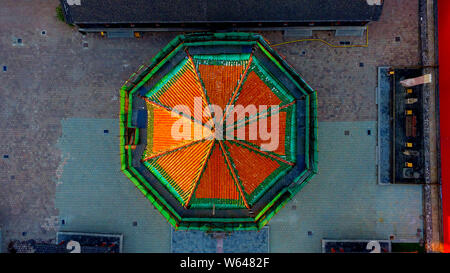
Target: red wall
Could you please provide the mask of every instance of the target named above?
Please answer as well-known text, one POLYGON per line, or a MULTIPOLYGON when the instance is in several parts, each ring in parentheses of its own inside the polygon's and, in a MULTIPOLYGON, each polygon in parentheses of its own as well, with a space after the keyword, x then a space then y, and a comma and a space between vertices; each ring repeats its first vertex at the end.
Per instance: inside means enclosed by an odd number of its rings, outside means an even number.
POLYGON ((439 46, 439 93, 440 115, 441 161, 443 217, 444 252, 450 253, 450 168, 450 85, 450 4, 450 0, 438 0, 438 24, 439 46))

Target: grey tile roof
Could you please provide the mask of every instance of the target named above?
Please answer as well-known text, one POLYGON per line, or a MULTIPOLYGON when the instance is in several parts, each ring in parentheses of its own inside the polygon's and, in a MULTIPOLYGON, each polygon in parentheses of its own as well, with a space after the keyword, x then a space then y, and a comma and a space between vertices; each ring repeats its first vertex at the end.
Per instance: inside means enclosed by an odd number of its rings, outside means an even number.
POLYGON ((382 5, 370 5, 364 0, 274 0, 267 1, 257 0, 240 1, 236 0, 217 1, 209 0, 193 0, 189 1, 173 0, 156 1, 136 0, 83 0, 79 1, 80 5, 72 5, 73 1, 61 0, 65 8, 67 18, 73 23, 190 23, 213 22, 312 22, 335 21, 369 21, 378 20, 382 9, 382 5))

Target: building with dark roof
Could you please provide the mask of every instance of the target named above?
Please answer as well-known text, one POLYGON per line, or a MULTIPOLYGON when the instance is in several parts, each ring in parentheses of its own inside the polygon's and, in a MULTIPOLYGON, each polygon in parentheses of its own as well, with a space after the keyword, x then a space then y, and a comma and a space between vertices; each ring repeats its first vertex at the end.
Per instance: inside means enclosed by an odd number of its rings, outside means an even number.
POLYGON ((263 28, 273 29, 278 28, 308 26, 363 26, 372 21, 378 20, 382 12, 383 0, 361 0, 273 0, 269 1, 257 0, 240 1, 236 0, 219 1, 207 0, 180 1, 176 0, 155 1, 135 0, 124 0, 120 1, 108 0, 61 0, 62 5, 67 23, 76 25, 84 31, 95 30, 99 31, 112 28, 132 28, 139 31, 152 30, 170 30, 175 28, 184 29, 203 29, 212 30, 216 29, 263 28))

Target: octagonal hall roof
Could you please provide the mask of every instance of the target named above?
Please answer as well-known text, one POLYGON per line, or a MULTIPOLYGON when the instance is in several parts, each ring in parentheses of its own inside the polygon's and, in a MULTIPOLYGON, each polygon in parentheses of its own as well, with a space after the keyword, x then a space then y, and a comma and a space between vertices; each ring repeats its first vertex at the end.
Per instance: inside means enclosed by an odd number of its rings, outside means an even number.
POLYGON ((151 61, 150 65, 141 66, 130 78, 121 89, 121 150, 122 170, 176 229, 228 230, 247 229, 258 229, 265 225, 273 215, 293 197, 317 171, 317 141, 316 94, 306 83, 267 43, 260 35, 243 33, 209 34, 179 35, 151 61))

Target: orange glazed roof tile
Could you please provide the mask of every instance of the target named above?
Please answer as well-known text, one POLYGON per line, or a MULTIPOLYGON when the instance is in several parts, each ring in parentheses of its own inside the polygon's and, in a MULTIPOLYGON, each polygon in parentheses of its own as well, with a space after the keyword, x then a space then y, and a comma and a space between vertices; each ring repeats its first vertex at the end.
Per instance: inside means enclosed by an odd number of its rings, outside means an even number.
POLYGON ((267 85, 267 76, 257 65, 252 63, 252 54, 243 55, 237 60, 224 60, 219 56, 193 58, 189 55, 170 76, 161 80, 146 96, 148 115, 147 147, 143 160, 150 171, 154 173, 185 207, 194 206, 222 206, 241 208, 251 208, 247 200, 255 201, 254 192, 262 192, 277 178, 276 174, 295 164, 286 159, 286 127, 287 112, 279 110, 275 113, 260 111, 260 106, 275 106, 292 105, 293 99, 283 95, 277 84, 267 85), (267 132, 275 131, 271 124, 273 117, 277 117, 279 122, 278 146, 274 151, 268 152, 261 149, 261 144, 267 142, 267 135, 262 138, 257 130, 250 133, 248 129, 257 128, 248 125, 264 122, 267 126, 267 132), (218 134, 225 126, 229 126, 226 131, 235 130, 245 126, 245 136, 240 139, 235 131, 231 133, 238 139, 227 139, 225 135, 219 138, 218 134), (215 104, 223 110, 222 117, 213 121, 209 106, 215 104), (236 117, 233 112, 227 116, 227 105, 244 106, 236 117), (248 106, 255 107, 257 112, 239 116, 248 106), (203 112, 201 117, 194 112, 199 108, 203 112), (231 117, 235 121, 231 125, 227 123, 231 117), (183 104, 188 108, 178 108, 183 104), (188 109, 183 112, 177 109, 188 109), (196 135, 200 131, 204 134, 196 135), (254 133, 257 137, 251 138, 254 133))

